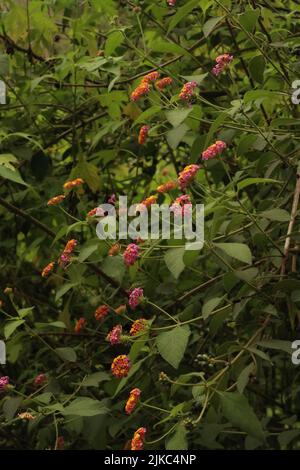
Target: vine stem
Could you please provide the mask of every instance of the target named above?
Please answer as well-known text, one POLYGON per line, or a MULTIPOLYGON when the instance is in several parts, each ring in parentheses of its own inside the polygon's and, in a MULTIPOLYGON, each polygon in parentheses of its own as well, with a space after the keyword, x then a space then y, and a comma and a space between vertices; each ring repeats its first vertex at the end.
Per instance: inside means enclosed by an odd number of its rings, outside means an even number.
POLYGON ((169 318, 174 322, 179 325, 180 324, 179 320, 176 319, 171 315, 159 306, 156 304, 147 299, 147 303, 150 305, 151 305, 161 312, 169 318))
POLYGON ((290 246, 291 238, 291 233, 292 233, 296 217, 299 200, 300 190, 300 172, 298 169, 296 176, 296 183, 293 200, 290 221, 288 227, 287 235, 286 236, 284 248, 283 258, 280 271, 280 274, 283 275, 285 274, 286 264, 288 258, 290 246))

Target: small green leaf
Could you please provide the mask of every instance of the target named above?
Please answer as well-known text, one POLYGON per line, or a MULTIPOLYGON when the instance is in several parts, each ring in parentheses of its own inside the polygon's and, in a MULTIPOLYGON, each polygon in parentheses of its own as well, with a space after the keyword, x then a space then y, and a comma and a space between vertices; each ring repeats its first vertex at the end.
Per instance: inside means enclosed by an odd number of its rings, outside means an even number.
POLYGON ((263 56, 259 55, 252 58, 249 63, 249 71, 252 78, 252 79, 261 84, 263 83, 263 79, 265 66, 265 60, 263 56))
POLYGON ((62 297, 72 288, 77 284, 74 283, 64 283, 57 291, 55 297, 55 301, 57 301, 62 297))
POLYGON ((8 421, 13 419, 15 415, 23 400, 22 397, 11 397, 13 398, 9 398, 4 402, 3 407, 3 413, 5 417, 8 421))
POLYGON ((76 362, 77 358, 77 357, 76 353, 74 349, 69 347, 66 347, 62 348, 56 348, 55 350, 56 352, 63 361, 70 362, 76 362))
POLYGON ((16 183, 23 184, 21 185, 28 186, 27 182, 26 184, 25 182, 21 176, 18 170, 13 170, 3 165, 0 165, 0 176, 5 179, 7 179, 16 183))
POLYGON ((185 266, 183 259, 183 257, 185 253, 185 247, 181 247, 177 248, 172 248, 167 250, 164 256, 164 260, 168 268, 175 278, 177 280, 181 273, 184 270, 185 266))
POLYGON ((202 311, 204 321, 206 319, 207 319, 214 309, 219 305, 222 300, 222 297, 214 297, 216 298, 209 299, 203 306, 202 311))
POLYGON ((15 320, 9 320, 4 327, 4 335, 7 340, 13 333, 17 328, 25 322, 25 320, 19 319, 15 320))
POLYGON ((187 438, 187 431, 186 427, 182 424, 178 424, 175 431, 167 441, 166 444, 166 450, 186 450, 188 449, 187 438))
POLYGON ((190 1, 186 3, 178 9, 175 15, 171 18, 168 29, 168 33, 174 29, 177 24, 191 12, 194 8, 198 6, 199 2, 199 0, 190 0, 190 1))
POLYGON ((108 373, 101 371, 89 375, 86 377, 82 383, 82 386, 87 387, 93 386, 97 387, 98 386, 100 382, 106 381, 111 379, 111 378, 108 373))
POLYGON ((115 31, 110 34, 109 35, 106 41, 105 46, 105 56, 111 56, 114 51, 121 45, 125 38, 121 31, 115 31))
POLYGON ((174 328, 170 331, 159 334, 156 339, 156 343, 160 354, 164 359, 176 369, 177 369, 184 355, 188 342, 190 331, 189 327, 185 325, 186 326, 179 326, 174 328))
POLYGON ((214 243, 214 246, 220 249, 228 255, 243 262, 248 264, 252 264, 252 255, 250 250, 248 246, 244 244, 240 243, 214 243))
POLYGON ((290 215, 286 210, 278 208, 273 209, 264 211, 259 214, 260 216, 268 219, 271 220, 282 222, 288 222, 290 219, 290 215))
POLYGON ((165 113, 167 120, 171 123, 173 127, 178 127, 186 118, 190 113, 192 110, 192 108, 178 108, 170 111, 166 111, 165 113))
POLYGON ((258 9, 249 9, 249 10, 242 14, 238 16, 239 21, 246 31, 251 32, 253 31, 260 15, 260 10, 258 9))
POLYGON ((252 362, 242 370, 242 371, 238 377, 237 382, 237 388, 238 392, 242 394, 249 381, 250 376, 253 371, 254 371, 255 367, 253 362, 252 362))
POLYGON ((108 410, 104 405, 103 401, 99 401, 88 397, 78 397, 69 405, 65 407, 61 413, 65 416, 73 415, 76 416, 94 416, 102 414, 106 414, 108 410))
POLYGON ((223 412, 228 421, 232 423, 232 425, 246 432, 253 437, 258 439, 263 442, 265 438, 263 430, 260 422, 248 402, 247 398, 239 393, 235 392, 234 393, 228 392, 217 392, 220 396, 223 412))
POLYGON ((248 178, 238 183, 237 186, 238 191, 239 191, 249 186, 254 184, 271 183, 282 183, 279 181, 274 179, 264 178, 248 178))
POLYGON ((208 37, 210 34, 214 29, 216 25, 222 21, 224 17, 222 16, 223 17, 210 18, 203 26, 203 33, 205 37, 208 37))
POLYGON ((174 150, 176 149, 188 130, 190 128, 184 123, 181 124, 181 125, 171 130, 167 133, 167 140, 171 148, 174 150))
POLYGON ((156 105, 149 107, 148 109, 143 112, 135 119, 134 124, 135 125, 140 123, 147 122, 149 118, 161 112, 161 107, 156 105))

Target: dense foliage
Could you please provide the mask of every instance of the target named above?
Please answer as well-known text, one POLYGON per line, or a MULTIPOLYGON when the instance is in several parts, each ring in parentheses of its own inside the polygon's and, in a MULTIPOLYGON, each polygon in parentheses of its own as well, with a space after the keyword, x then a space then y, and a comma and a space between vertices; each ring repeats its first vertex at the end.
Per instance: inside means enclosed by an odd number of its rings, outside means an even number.
POLYGON ((1 126, 0 175, 1 291, 0 338, 6 343, 7 363, 0 366, 0 448, 5 449, 115 449, 132 448, 159 449, 297 449, 300 445, 300 402, 299 369, 291 360, 291 343, 299 337, 300 304, 298 203, 300 190, 299 149, 299 105, 291 100, 294 80, 300 79, 299 0, 262 0, 2 0, 0 8, 0 78, 6 89, 6 104, 0 104, 1 126), (205 243, 201 250, 186 251, 184 240, 99 240, 96 234, 98 215, 92 210, 105 201, 118 205, 118 195, 126 195, 130 203, 159 201, 170 204, 183 194, 194 204, 205 203, 205 243))

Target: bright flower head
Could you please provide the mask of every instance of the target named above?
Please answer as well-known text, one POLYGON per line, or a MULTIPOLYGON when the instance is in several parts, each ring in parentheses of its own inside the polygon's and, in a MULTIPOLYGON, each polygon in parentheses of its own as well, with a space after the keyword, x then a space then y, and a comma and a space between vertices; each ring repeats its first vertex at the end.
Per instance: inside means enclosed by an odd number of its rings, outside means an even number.
POLYGON ((145 75, 142 79, 142 84, 149 84, 149 82, 154 82, 159 79, 160 75, 160 73, 156 71, 154 71, 145 75))
POLYGON ((211 159, 220 154, 225 150, 227 146, 225 142, 221 141, 216 141, 216 142, 207 148, 202 154, 202 159, 205 160, 211 159))
POLYGON ((176 4, 176 0, 167 0, 168 5, 172 7, 174 7, 176 4))
POLYGON ((121 305, 114 310, 116 314, 121 314, 125 312, 126 310, 126 306, 127 305, 123 304, 121 305))
POLYGON ((9 384, 9 377, 7 376, 4 376, 0 377, 0 392, 5 391, 7 387, 9 384))
POLYGON ((115 345, 120 343, 121 341, 122 329, 122 325, 119 324, 114 327, 113 328, 107 336, 107 341, 109 341, 111 345, 115 345))
POLYGON ((141 427, 135 432, 132 440, 131 441, 131 450, 143 450, 145 437, 147 430, 145 427, 141 427))
POLYGON ((233 58, 233 56, 229 54, 222 54, 216 58, 216 65, 213 67, 212 72, 215 76, 217 76, 221 73, 223 72, 223 71, 226 67, 228 65, 232 62, 233 58))
POLYGON ((146 141, 150 127, 149 125, 146 125, 142 126, 139 132, 139 134, 138 141, 139 145, 144 145, 146 141))
POLYGON ((24 413, 19 413, 18 416, 20 419, 30 421, 34 420, 36 417, 31 414, 32 413, 26 412, 22 412, 24 413))
POLYGON ((95 208, 94 208, 87 213, 87 217, 94 217, 96 215, 97 211, 97 207, 95 208))
POLYGON ((143 318, 139 319, 137 319, 132 325, 131 329, 130 330, 130 336, 135 336, 139 333, 143 331, 146 327, 147 323, 147 320, 143 318))
POLYGON ((39 386, 46 382, 47 378, 45 374, 41 373, 36 376, 34 381, 34 385, 39 386))
POLYGON ((75 333, 79 333, 86 325, 86 323, 87 323, 85 318, 84 317, 80 317, 82 318, 79 318, 76 322, 74 329, 75 333))
POLYGON ((156 195, 152 195, 150 196, 137 205, 136 209, 140 211, 140 212, 145 210, 151 206, 151 205, 156 203, 157 201, 157 197, 156 195))
POLYGON ((74 250, 78 243, 76 239, 72 239, 68 241, 64 249, 64 254, 68 254, 70 255, 74 250))
POLYGON ((179 98, 183 101, 189 102, 194 95, 194 90, 197 86, 197 82, 195 81, 190 81, 192 82, 187 82, 183 87, 179 95, 179 98))
POLYGON ((100 305, 96 310, 94 315, 96 320, 99 321, 105 318, 107 315, 109 311, 109 307, 106 305, 100 305))
POLYGON ((135 389, 131 390, 130 394, 125 406, 125 410, 126 414, 130 415, 132 413, 136 406, 140 396, 141 392, 142 391, 138 388, 133 388, 135 389))
POLYGON ((112 245, 108 252, 108 255, 111 256, 115 256, 120 252, 121 248, 120 244, 118 243, 114 243, 116 244, 112 245))
POLYGON ((126 248, 123 254, 123 259, 126 266, 130 266, 134 264, 136 261, 139 255, 139 253, 140 247, 133 243, 130 243, 126 248))
POLYGON ((76 179, 68 181, 63 185, 64 189, 71 189, 77 186, 84 184, 84 180, 81 178, 76 178, 76 179))
POLYGON ((65 199, 65 195, 59 195, 54 197, 52 197, 49 201, 48 199, 47 205, 50 206, 57 205, 65 199))
POLYGON ((192 209, 192 204, 189 196, 187 195, 182 195, 175 199, 175 200, 171 206, 171 208, 176 216, 176 214, 186 215, 191 213, 192 209))
POLYGON ((111 370, 114 376, 118 378, 122 378, 127 376, 131 367, 131 363, 127 355, 118 355, 113 361, 111 366, 111 370))
POLYGON ((143 289, 141 288, 134 288, 131 292, 129 296, 129 304, 132 309, 135 309, 139 304, 143 298, 143 289))
POLYGON ((186 166, 179 174, 178 178, 178 182, 181 189, 185 189, 190 183, 194 178, 196 174, 200 167, 201 166, 194 164, 193 164, 186 166))
POLYGON ((116 202, 116 196, 114 193, 110 195, 107 202, 110 204, 114 205, 116 202))
POLYGON ((67 243, 60 258, 60 264, 62 267, 66 267, 67 264, 69 264, 72 252, 73 252, 78 243, 76 239, 72 239, 67 242, 67 243))
POLYGON ((141 83, 131 94, 131 101, 135 102, 139 100, 142 97, 148 94, 150 90, 149 84, 145 82, 146 83, 141 83))
POLYGON ((55 263, 54 262, 50 262, 42 271, 41 276, 44 278, 48 277, 53 270, 55 265, 55 263))
POLYGON ((165 193, 170 191, 176 188, 177 187, 177 183, 173 181, 169 181, 157 187, 157 192, 161 193, 165 193))
POLYGON ((165 77, 159 80, 155 83, 155 87, 160 91, 164 90, 167 86, 169 86, 173 83, 173 79, 170 77, 165 77))

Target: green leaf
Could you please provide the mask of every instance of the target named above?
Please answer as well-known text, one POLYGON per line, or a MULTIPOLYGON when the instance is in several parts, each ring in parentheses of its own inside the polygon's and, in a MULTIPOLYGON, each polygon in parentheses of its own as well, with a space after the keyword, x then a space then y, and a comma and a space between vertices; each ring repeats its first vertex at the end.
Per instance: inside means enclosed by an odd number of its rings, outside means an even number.
POLYGON ((56 321, 52 322, 46 323, 37 322, 35 323, 35 327, 38 329, 46 329, 50 327, 64 329, 66 329, 66 324, 61 321, 56 321))
POLYGON ((214 246, 220 249, 228 255, 243 262, 248 264, 252 264, 252 255, 250 250, 248 246, 242 243, 214 243, 214 246))
POLYGON ((9 320, 8 323, 5 324, 4 329, 4 333, 5 339, 8 339, 13 333, 17 328, 25 322, 25 320, 19 319, 17 320, 9 320))
POLYGON ((218 392, 221 400, 222 408, 224 415, 231 424, 236 427, 246 432, 253 437, 258 439, 263 442, 265 438, 263 430, 260 422, 248 402, 247 398, 239 393, 235 392, 218 392))
POLYGON ((162 357, 170 364, 176 369, 177 369, 184 355, 188 342, 190 331, 189 327, 187 325, 183 326, 178 326, 170 330, 170 331, 159 334, 156 339, 156 344, 159 352, 162 357))
POLYGON ((238 377, 237 382, 237 388, 238 392, 242 394, 249 381, 250 375, 255 369, 254 363, 252 362, 242 370, 242 371, 238 377))
POLYGON ((82 386, 87 387, 93 386, 97 387, 98 386, 100 382, 106 381, 111 379, 110 375, 108 373, 101 371, 89 375, 86 377, 82 383, 82 386))
POLYGON ((292 354, 292 349, 291 342, 282 340, 273 339, 271 340, 262 340, 256 343, 257 345, 267 349, 273 349, 283 351, 289 354, 292 354))
POLYGON ((24 318, 34 310, 34 307, 27 307, 29 308, 24 308, 16 310, 18 311, 18 314, 20 318, 24 318))
POLYGON ((290 215, 286 210, 278 208, 274 208, 276 209, 267 210, 260 213, 259 216, 266 218, 270 220, 278 221, 283 222, 288 222, 290 219, 290 215))
POLYGON ((23 400, 22 397, 12 397, 4 401, 3 408, 3 413, 7 421, 9 421, 13 419, 15 415, 23 400))
POLYGON ((244 13, 240 15, 238 15, 238 18, 240 23, 246 31, 251 32, 253 31, 260 15, 260 10, 258 9, 250 9, 244 13))
POLYGON ((56 352, 63 361, 70 362, 76 362, 77 358, 77 357, 76 353, 74 349, 69 347, 65 347, 61 348, 56 348, 55 350, 56 352))
POLYGON ((166 111, 165 113, 167 120, 171 123, 173 127, 178 127, 186 118, 190 113, 192 110, 192 108, 178 108, 170 111, 166 111))
POLYGON ((102 414, 106 414, 108 411, 104 405, 103 401, 99 401, 88 397, 78 397, 69 405, 64 408, 61 412, 64 416, 68 416, 72 415, 77 416, 94 416, 102 414))
POLYGON ((148 119, 154 115, 155 115, 161 112, 161 107, 156 105, 152 106, 143 112, 135 119, 134 124, 135 125, 139 123, 148 122, 148 119))
POLYGON ((164 256, 164 260, 168 268, 175 278, 177 280, 181 273, 184 270, 185 266, 183 259, 183 258, 185 251, 185 247, 181 247, 177 248, 172 248, 167 250, 164 256))
POLYGON ((95 192, 100 188, 100 178, 99 174, 98 169, 94 164, 88 162, 81 158, 77 166, 72 173, 73 176, 73 174, 82 178, 87 184, 92 191, 95 192))
POLYGON ((251 76, 253 80, 261 84, 263 83, 264 74, 265 66, 265 60, 263 56, 259 55, 252 58, 249 63, 249 71, 251 76))
POLYGON ((202 312, 203 318, 204 320, 207 319, 214 309, 219 305, 222 300, 222 297, 216 297, 211 299, 210 299, 203 305, 202 312))
POLYGON ((77 284, 73 283, 68 282, 68 283, 63 284, 57 291, 55 297, 55 301, 57 301, 62 297, 72 288, 77 284))
POLYGON ((178 9, 175 15, 171 18, 168 29, 168 33, 173 30, 176 25, 184 18, 196 7, 199 5, 199 0, 190 0, 189 2, 185 3, 182 7, 178 8, 178 9))
POLYGON ((282 183, 279 181, 274 179, 264 178, 248 178, 238 183, 237 186, 238 191, 239 191, 249 186, 254 184, 273 183, 282 183))
POLYGON ((199 85, 201 84, 204 79, 208 76, 208 73, 203 73, 205 74, 195 75, 183 75, 182 78, 183 78, 187 81, 194 81, 199 85))
POLYGON ((105 56, 111 56, 114 51, 121 45, 124 40, 124 36, 121 31, 116 31, 109 34, 109 35, 106 41, 105 46, 105 56))
POLYGON ((3 165, 0 165, 0 175, 2 178, 7 179, 16 183, 23 184, 21 185, 28 186, 27 182, 26 184, 25 182, 21 176, 18 170, 13 170, 3 165))
POLYGON ((16 171, 16 169, 13 165, 12 163, 17 163, 18 161, 18 159, 12 154, 1 154, 0 157, 0 165, 2 165, 7 168, 13 171, 16 171))
POLYGON ((222 21, 224 17, 222 16, 223 17, 210 18, 203 26, 203 33, 205 37, 208 37, 210 34, 214 29, 216 25, 222 21))
POLYGON ((181 55, 188 55, 188 53, 185 49, 178 45, 159 38, 157 38, 149 44, 149 49, 155 52, 164 53, 171 53, 181 55))
POLYGON ((188 449, 187 436, 187 432, 186 427, 182 424, 178 424, 175 431, 171 436, 166 442, 166 450, 186 450, 188 449))
POLYGON ((82 263, 83 262, 87 259, 88 259, 90 255, 94 253, 98 248, 100 243, 98 242, 100 241, 94 241, 92 242, 87 244, 83 247, 81 248, 80 253, 78 257, 78 262, 82 263))
POLYGON ((188 130, 190 128, 184 123, 179 126, 173 129, 167 133, 167 140, 171 148, 174 150, 176 149, 188 130))
POLYGON ((120 282, 123 280, 126 270, 123 260, 121 256, 115 256, 113 257, 107 257, 102 264, 101 267, 104 272, 104 273, 120 282))
POLYGON ((276 101, 282 97, 280 92, 260 89, 261 90, 253 90, 245 93, 244 98, 244 103, 247 104, 254 101, 258 104, 259 104, 265 100, 276 101))
POLYGON ((281 447, 285 447, 289 445, 296 436, 297 438, 300 434, 300 429, 293 429, 285 431, 284 431, 278 435, 278 441, 281 447))

